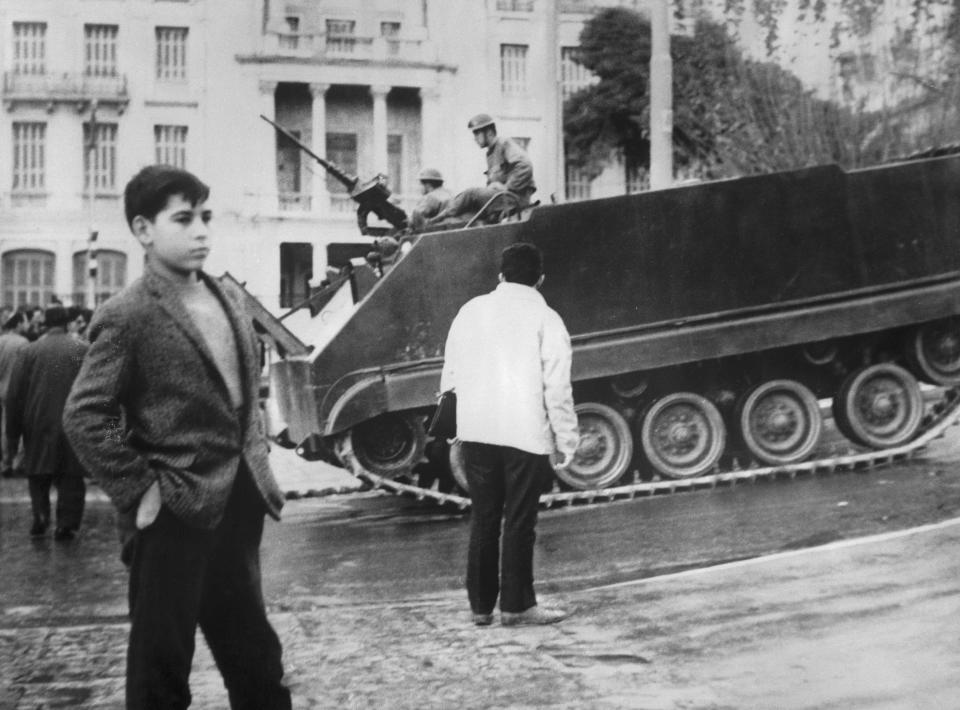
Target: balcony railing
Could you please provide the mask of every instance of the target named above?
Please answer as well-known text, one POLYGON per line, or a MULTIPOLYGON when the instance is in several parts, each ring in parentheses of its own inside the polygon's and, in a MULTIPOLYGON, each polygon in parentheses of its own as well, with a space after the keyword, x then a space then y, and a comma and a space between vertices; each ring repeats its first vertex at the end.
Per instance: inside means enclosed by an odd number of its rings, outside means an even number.
POLYGON ((129 100, 126 75, 104 76, 90 76, 80 73, 32 74, 21 74, 5 71, 3 79, 3 101, 8 109, 12 103, 19 101, 50 102, 67 102, 96 100, 102 103, 114 103, 125 107, 129 100))
POLYGON ((332 35, 324 33, 301 33, 267 32, 264 37, 264 51, 269 54, 292 57, 330 59, 425 61, 432 60, 427 55, 427 43, 420 40, 399 39, 395 37, 367 37, 352 35, 332 35))
POLYGON ((498 11, 505 12, 521 12, 530 13, 534 11, 534 0, 497 0, 496 6, 498 11))

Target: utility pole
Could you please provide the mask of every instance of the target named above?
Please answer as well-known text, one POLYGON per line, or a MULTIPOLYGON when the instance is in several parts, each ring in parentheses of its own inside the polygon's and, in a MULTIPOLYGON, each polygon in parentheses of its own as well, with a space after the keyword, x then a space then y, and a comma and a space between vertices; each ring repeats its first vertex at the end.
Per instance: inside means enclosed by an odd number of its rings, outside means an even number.
POLYGON ((673 181, 673 156, 672 133, 673 128, 672 61, 670 54, 670 24, 671 4, 670 0, 652 0, 650 7, 652 43, 650 65, 650 126, 651 146, 650 169, 650 190, 664 189, 671 186, 673 181))
POLYGON ((547 26, 547 38, 546 47, 549 66, 548 74, 553 108, 553 142, 552 151, 554 155, 555 195, 556 201, 563 202, 565 198, 565 164, 563 130, 563 101, 560 40, 560 0, 548 0, 546 4, 547 10, 546 22, 547 26))
POLYGON ((87 254, 86 307, 93 310, 96 306, 96 297, 97 275, 98 270, 96 245, 98 233, 94 225, 94 214, 97 150, 98 146, 97 125, 97 100, 92 100, 91 105, 91 110, 88 141, 86 146, 87 162, 87 205, 88 225, 87 254))

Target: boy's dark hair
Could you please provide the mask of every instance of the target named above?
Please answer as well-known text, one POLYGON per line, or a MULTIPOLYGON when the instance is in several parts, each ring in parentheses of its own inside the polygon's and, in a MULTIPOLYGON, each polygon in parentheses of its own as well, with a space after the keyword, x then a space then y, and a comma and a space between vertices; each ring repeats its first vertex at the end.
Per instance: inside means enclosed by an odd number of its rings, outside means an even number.
POLYGON ((209 195, 209 187, 188 171, 168 165, 151 165, 142 169, 127 183, 124 193, 124 206, 127 223, 131 228, 134 217, 141 216, 152 222, 158 213, 165 208, 170 197, 174 195, 180 195, 193 206, 205 201, 209 195))
POLYGON ((501 253, 501 263, 500 272, 503 276, 505 281, 532 286, 536 285, 543 273, 543 258, 541 250, 533 244, 522 242, 518 242, 507 247, 501 253))

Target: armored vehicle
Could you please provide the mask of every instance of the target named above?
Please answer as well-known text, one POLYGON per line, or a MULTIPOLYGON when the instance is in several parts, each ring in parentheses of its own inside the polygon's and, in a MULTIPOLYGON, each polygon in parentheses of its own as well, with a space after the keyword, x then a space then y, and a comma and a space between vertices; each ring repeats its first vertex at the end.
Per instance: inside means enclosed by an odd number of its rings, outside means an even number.
POLYGON ((456 447, 429 440, 425 426, 436 404, 445 338, 452 319, 466 300, 495 288, 500 250, 517 241, 532 242, 544 250, 547 277, 541 292, 566 323, 572 337, 574 394, 582 439, 573 465, 559 476, 551 495, 577 499, 673 481, 703 480, 740 470, 789 471, 819 466, 818 444, 829 399, 836 425, 858 451, 895 452, 914 441, 928 425, 921 382, 952 389, 960 379, 960 156, 907 161, 848 172, 831 165, 568 204, 538 206, 520 221, 423 234, 356 304, 350 317, 323 346, 288 355, 271 373, 281 412, 301 453, 337 462, 377 485, 465 505, 469 502, 446 477, 457 472, 456 447))

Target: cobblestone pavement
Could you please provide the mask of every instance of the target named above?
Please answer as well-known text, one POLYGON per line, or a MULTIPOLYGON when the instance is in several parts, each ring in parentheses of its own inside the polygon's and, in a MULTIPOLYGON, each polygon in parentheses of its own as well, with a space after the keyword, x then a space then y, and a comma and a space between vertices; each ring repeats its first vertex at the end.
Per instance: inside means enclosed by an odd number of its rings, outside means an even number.
MULTIPOLYGON (((561 600, 577 609, 570 619, 553 627, 472 627, 460 593, 412 601, 354 606, 301 595, 269 610, 285 648, 285 665, 296 708, 942 708, 955 707, 960 674, 960 561, 960 519, 913 532, 827 546, 632 583, 580 591, 561 600)), ((0 623, 0 708, 120 708, 127 626, 121 608, 96 605, 62 614, 34 607, 5 608, 0 623)), ((226 708, 221 681, 203 642, 198 640, 193 676, 194 708, 226 708)))

